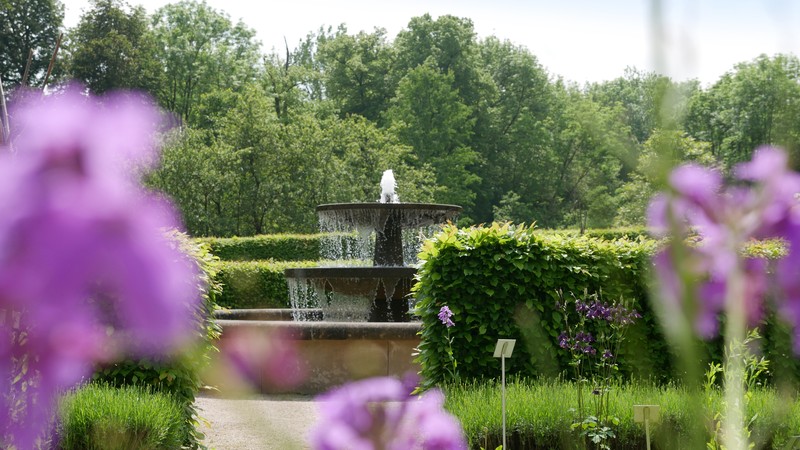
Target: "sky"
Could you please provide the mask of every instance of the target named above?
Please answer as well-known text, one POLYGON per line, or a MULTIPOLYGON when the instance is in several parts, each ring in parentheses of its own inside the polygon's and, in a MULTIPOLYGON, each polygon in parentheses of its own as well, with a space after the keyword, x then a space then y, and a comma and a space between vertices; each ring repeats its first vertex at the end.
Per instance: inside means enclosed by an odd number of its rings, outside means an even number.
MULTIPOLYGON (((739 63, 753 60, 761 54, 793 53, 800 56, 800 32, 793 29, 800 20, 800 3, 793 0, 423 0, 347 0, 335 1, 313 0, 205 0, 208 5, 227 14, 234 22, 241 20, 255 31, 264 51, 275 49, 283 53, 285 38, 291 49, 309 33, 322 27, 346 25, 349 33, 371 32, 377 27, 386 29, 390 38, 406 27, 411 18, 428 13, 434 18, 447 14, 472 19, 478 38, 492 36, 526 47, 552 76, 579 83, 604 81, 622 76, 627 67, 666 74, 677 81, 697 79, 707 87, 739 63)), ((65 5, 65 24, 68 28, 77 24, 82 11, 89 8, 89 0, 61 0, 65 5)), ((129 4, 142 5, 150 14, 171 0, 127 0, 129 4)))

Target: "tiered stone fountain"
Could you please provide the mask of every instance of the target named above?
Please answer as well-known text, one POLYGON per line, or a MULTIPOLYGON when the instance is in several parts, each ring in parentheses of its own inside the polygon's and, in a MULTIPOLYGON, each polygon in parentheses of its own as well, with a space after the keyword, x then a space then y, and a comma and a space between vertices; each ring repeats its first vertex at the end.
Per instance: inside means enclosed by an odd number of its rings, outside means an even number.
POLYGON ((409 292, 416 269, 414 265, 421 241, 440 225, 455 218, 461 210, 460 206, 435 204, 399 203, 394 188, 394 179, 391 171, 386 171, 381 182, 382 191, 380 201, 372 203, 326 204, 317 207, 321 230, 326 235, 319 267, 286 269, 285 273, 289 287, 292 307, 290 311, 268 311, 260 310, 234 311, 219 318, 224 330, 235 326, 285 332, 295 340, 301 355, 302 371, 309 375, 295 393, 316 393, 353 379, 379 375, 401 375, 410 370, 418 370, 413 361, 412 351, 419 343, 420 324, 411 318, 410 307, 414 304, 409 292))

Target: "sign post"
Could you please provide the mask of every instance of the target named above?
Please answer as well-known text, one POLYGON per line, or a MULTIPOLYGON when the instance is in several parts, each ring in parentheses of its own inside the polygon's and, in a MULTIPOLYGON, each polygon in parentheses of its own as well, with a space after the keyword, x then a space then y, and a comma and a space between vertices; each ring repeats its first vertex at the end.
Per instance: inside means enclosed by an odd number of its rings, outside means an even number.
POLYGON ((498 339, 493 357, 501 359, 501 380, 502 392, 501 397, 502 419, 502 441, 503 449, 507 449, 506 442, 506 412, 505 389, 505 358, 511 357, 512 355, 516 340, 512 339, 498 339))

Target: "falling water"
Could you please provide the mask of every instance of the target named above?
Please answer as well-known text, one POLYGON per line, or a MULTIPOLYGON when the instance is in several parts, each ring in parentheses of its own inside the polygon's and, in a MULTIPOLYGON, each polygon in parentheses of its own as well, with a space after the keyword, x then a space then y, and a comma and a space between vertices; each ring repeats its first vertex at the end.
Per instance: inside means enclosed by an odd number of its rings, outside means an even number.
POLYGON ((412 304, 404 297, 408 292, 422 242, 433 235, 441 224, 454 219, 462 208, 450 205, 399 203, 393 171, 387 169, 381 179, 381 194, 379 202, 321 205, 317 207, 320 229, 322 234, 319 267, 314 269, 287 269, 287 279, 294 320, 307 320, 307 308, 321 308, 326 321, 404 320, 405 313, 412 304))

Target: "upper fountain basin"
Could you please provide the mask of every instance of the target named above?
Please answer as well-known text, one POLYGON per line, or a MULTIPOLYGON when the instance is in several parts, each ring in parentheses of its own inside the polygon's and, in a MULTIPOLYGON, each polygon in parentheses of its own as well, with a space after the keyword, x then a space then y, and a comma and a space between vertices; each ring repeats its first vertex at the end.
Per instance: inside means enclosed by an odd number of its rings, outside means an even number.
POLYGON ((337 223, 341 226, 347 226, 359 229, 364 228, 382 230, 389 217, 403 228, 413 228, 445 223, 457 217, 462 208, 456 205, 420 203, 339 203, 318 205, 316 209, 321 222, 337 223))

